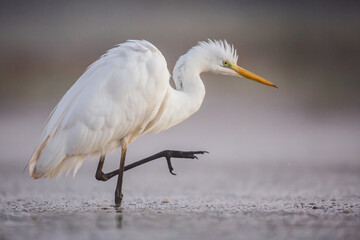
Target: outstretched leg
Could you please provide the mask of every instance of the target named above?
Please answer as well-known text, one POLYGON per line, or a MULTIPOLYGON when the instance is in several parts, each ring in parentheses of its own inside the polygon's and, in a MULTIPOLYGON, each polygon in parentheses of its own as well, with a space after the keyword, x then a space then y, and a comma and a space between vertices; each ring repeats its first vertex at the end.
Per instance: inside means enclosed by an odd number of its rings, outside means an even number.
MULTIPOLYGON (((193 159, 197 159, 197 158, 196 154, 200 154, 209 153, 206 151, 181 151, 169 150, 165 150, 139 161, 135 162, 124 167, 124 171, 126 171, 133 168, 141 165, 151 161, 157 159, 164 157, 166 158, 169 170, 171 174, 175 175, 177 174, 173 173, 173 168, 171 164, 171 158, 180 158, 193 159)), ((119 170, 117 170, 107 173, 106 174, 102 172, 102 170, 105 158, 105 154, 104 156, 101 156, 99 162, 98 167, 96 173, 96 179, 100 181, 106 181, 115 176, 119 174, 119 170)))
POLYGON ((123 177, 125 162, 127 147, 124 147, 122 148, 121 157, 119 169, 118 178, 116 189, 115 192, 115 205, 118 207, 122 206, 121 205, 122 200, 123 196, 122 191, 123 177))

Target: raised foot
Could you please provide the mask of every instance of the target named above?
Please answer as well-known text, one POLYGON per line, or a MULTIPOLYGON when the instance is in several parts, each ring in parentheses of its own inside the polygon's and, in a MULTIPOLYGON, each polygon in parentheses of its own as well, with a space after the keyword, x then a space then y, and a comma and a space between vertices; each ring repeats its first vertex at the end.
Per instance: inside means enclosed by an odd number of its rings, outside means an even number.
POLYGON ((170 150, 166 150, 160 153, 166 158, 167 162, 169 171, 172 175, 177 175, 172 171, 174 170, 171 163, 171 158, 180 158, 193 159, 197 159, 199 158, 195 155, 198 154, 202 154, 209 153, 206 151, 182 151, 170 150))
MULTIPOLYGON (((197 159, 198 159, 197 154, 202 154, 209 153, 206 151, 182 151, 170 150, 166 150, 161 152, 160 152, 151 156, 136 162, 129 164, 124 167, 124 171, 126 171, 146 163, 160 158, 165 157, 167 161, 167 163, 169 170, 172 175, 176 175, 177 174, 173 173, 173 168, 171 162, 171 158, 197 159)), ((102 181, 106 181, 119 174, 119 169, 113 171, 108 173, 103 173, 102 169, 104 162, 105 156, 102 156, 99 161, 98 167, 95 176, 97 180, 102 181)))

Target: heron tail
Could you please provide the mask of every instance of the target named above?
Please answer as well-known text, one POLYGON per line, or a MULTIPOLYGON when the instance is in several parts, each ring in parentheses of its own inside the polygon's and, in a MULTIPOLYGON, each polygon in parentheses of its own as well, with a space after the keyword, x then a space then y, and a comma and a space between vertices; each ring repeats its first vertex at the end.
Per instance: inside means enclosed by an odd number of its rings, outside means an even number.
POLYGON ((48 136, 40 145, 38 148, 36 148, 32 156, 29 161, 29 173, 31 177, 35 179, 44 178, 51 178, 57 175, 60 176, 65 173, 68 174, 71 170, 75 170, 73 175, 74 177, 76 173, 85 159, 87 155, 67 156, 63 148, 64 144, 61 144, 61 136, 56 136, 52 137, 48 136))

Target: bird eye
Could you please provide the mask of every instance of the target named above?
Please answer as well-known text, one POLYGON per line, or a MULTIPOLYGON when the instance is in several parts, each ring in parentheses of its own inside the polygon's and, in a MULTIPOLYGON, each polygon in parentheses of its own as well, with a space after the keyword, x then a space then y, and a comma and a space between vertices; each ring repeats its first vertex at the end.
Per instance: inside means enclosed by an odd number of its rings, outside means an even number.
POLYGON ((229 64, 229 62, 225 60, 223 62, 223 66, 227 67, 229 64))

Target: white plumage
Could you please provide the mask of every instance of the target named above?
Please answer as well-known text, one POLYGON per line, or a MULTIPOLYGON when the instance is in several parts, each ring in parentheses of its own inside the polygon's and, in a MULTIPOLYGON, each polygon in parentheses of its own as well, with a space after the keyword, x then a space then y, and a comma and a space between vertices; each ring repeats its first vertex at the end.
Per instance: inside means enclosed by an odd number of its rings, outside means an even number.
POLYGON ((138 137, 146 133, 156 133, 169 128, 189 117, 199 109, 205 94, 205 89, 199 75, 203 71, 211 71, 227 75, 242 76, 270 85, 267 81, 236 66, 237 57, 235 49, 225 41, 215 41, 201 42, 190 50, 178 60, 175 67, 173 77, 177 89, 172 88, 169 83, 170 76, 164 56, 155 46, 144 40, 132 40, 121 44, 110 50, 98 60, 91 64, 85 72, 66 93, 50 115, 39 145, 34 152, 29 162, 30 175, 35 178, 52 177, 74 169, 74 175, 88 155, 103 155, 118 148, 123 148, 138 137), (242 73, 239 69, 246 71, 242 73))

